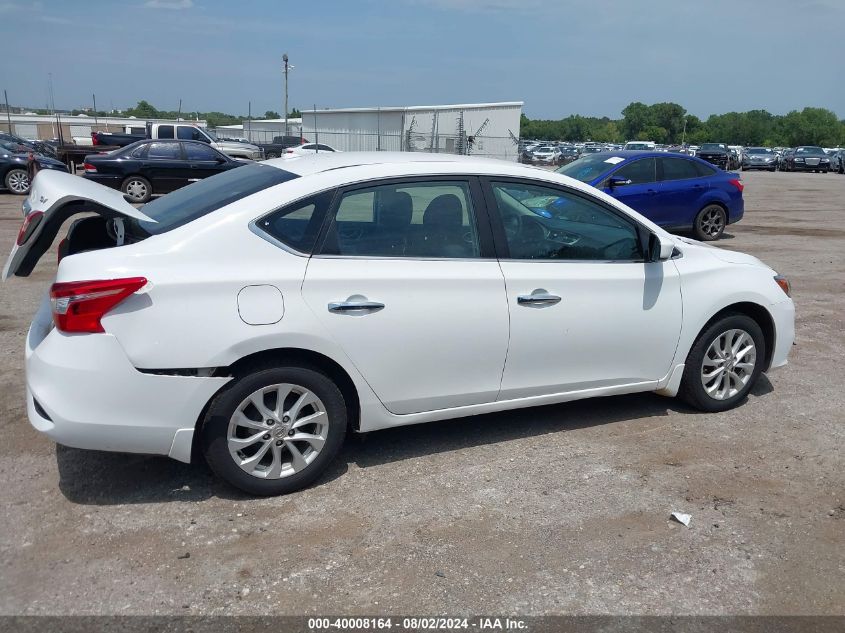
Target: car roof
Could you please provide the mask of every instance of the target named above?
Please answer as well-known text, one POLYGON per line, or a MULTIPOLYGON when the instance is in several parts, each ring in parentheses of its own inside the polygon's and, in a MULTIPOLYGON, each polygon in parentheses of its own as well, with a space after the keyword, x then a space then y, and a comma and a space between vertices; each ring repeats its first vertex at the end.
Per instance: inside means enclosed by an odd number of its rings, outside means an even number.
POLYGON ((473 173, 481 167, 481 172, 488 172, 491 165, 514 167, 519 165, 513 162, 479 157, 417 152, 330 152, 305 155, 294 155, 289 157, 265 160, 262 164, 271 166, 303 176, 339 169, 371 165, 389 165, 423 163, 441 163, 445 165, 460 165, 469 173, 473 173))
POLYGON ((601 157, 605 156, 610 157, 619 157, 627 159, 631 158, 652 157, 670 157, 693 158, 686 155, 663 151, 645 150, 619 150, 617 151, 605 151, 593 153, 589 156, 594 157, 601 157))

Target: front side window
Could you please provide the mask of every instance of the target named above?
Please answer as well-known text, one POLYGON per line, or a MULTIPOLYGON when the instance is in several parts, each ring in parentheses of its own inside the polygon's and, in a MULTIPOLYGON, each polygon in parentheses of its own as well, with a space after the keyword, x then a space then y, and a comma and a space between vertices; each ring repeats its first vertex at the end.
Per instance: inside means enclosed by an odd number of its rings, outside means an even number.
POLYGON ((179 143, 152 143, 149 147, 147 158, 151 159, 168 160, 181 159, 181 151, 179 143))
POLYGON ((545 186, 518 182, 492 182, 492 188, 511 259, 548 260, 626 261, 643 259, 637 228, 633 220, 623 217, 584 195, 545 186))
POLYGON ((200 161, 215 161, 222 157, 220 154, 208 145, 202 143, 194 142, 192 143, 183 143, 187 160, 200 161))
POLYGON ((196 140, 205 141, 206 139, 202 134, 196 127, 190 126, 177 126, 177 138, 184 140, 196 140))
POLYGON ((623 166, 611 175, 614 177, 629 180, 631 184, 645 184, 657 181, 656 174, 656 160, 653 158, 646 158, 633 161, 623 166))
POLYGON ((699 178, 699 172, 693 161, 677 158, 661 158, 663 170, 663 181, 690 179, 699 178))
POLYGON ((341 199, 322 249, 322 254, 371 257, 460 258, 480 258, 480 248, 476 221, 468 183, 461 181, 430 182, 398 183, 369 187, 346 192, 341 199))

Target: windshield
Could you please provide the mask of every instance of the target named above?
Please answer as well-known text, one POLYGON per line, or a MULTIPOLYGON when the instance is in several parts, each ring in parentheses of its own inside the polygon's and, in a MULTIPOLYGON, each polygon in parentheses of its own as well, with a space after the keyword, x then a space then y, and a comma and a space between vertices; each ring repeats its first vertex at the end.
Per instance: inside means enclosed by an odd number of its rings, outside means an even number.
POLYGON ((745 153, 752 154, 773 154, 773 150, 766 148, 748 148, 745 153))
POLYGON ((297 178, 296 174, 258 163, 245 163, 244 165, 205 179, 161 197, 143 206, 142 212, 157 222, 138 221, 139 226, 150 235, 161 234, 188 223, 243 198, 278 184, 297 178))
POLYGON ((815 147, 810 146, 806 147, 800 147, 795 150, 795 154, 810 155, 819 155, 826 156, 825 152, 819 147, 815 147))
POLYGON ((214 132, 213 133, 210 129, 205 129, 201 130, 214 141, 219 142, 219 139, 214 132))
POLYGON ((592 155, 584 156, 556 170, 557 173, 560 173, 584 182, 590 182, 602 176, 608 171, 625 160, 624 157, 592 154, 592 155))
POLYGON ((22 153, 26 148, 21 146, 19 143, 3 140, 5 141, 0 141, 0 148, 2 148, 2 151, 15 154, 16 153, 22 153))
POLYGON ((722 144, 716 143, 702 143, 700 150, 721 150, 726 151, 726 146, 722 144))

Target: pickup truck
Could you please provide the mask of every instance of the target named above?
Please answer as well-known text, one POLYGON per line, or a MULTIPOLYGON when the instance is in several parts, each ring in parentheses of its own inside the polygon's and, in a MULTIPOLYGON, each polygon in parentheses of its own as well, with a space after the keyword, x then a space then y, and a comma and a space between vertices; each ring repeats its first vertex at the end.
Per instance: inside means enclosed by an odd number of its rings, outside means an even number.
POLYGON ((724 170, 728 170, 732 168, 733 163, 730 150, 726 144, 720 143, 703 143, 696 153, 696 156, 719 167, 724 170))
POLYGON ((152 123, 148 122, 146 126, 146 135, 103 132, 92 132, 91 136, 94 146, 122 147, 140 140, 151 139, 169 139, 196 140, 208 143, 216 149, 231 157, 259 160, 264 159, 264 154, 261 148, 255 145, 238 142, 222 141, 215 136, 213 132, 187 123, 152 123))
POLYGON ((285 150, 290 147, 294 147, 310 142, 301 136, 275 136, 272 143, 262 144, 258 144, 258 147, 262 149, 267 158, 278 158, 285 154, 285 150))

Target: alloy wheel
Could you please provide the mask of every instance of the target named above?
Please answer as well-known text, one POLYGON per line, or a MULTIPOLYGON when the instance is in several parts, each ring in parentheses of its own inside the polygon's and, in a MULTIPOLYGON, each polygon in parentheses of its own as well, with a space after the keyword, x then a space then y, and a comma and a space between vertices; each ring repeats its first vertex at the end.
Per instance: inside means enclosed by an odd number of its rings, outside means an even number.
POLYGON ((227 446, 232 459, 245 472, 260 479, 280 479, 302 471, 315 460, 326 443, 329 429, 329 418, 325 405, 314 393, 302 386, 291 384, 274 384, 259 389, 242 401, 231 416, 227 433, 227 446))
POLYGON ((29 190, 30 184, 28 176, 25 171, 19 170, 14 170, 8 175, 7 185, 12 192, 16 194, 25 194, 29 190))
POLYGON ((720 235, 724 229, 725 223, 724 214, 721 208, 713 206, 706 209, 701 215, 699 221, 700 232, 711 237, 716 237, 720 235))
POLYGON ((715 400, 725 400, 733 397, 747 385, 753 374, 757 360, 756 346, 750 334, 743 329, 730 329, 716 337, 705 352, 700 371, 702 385, 706 393, 715 400))

